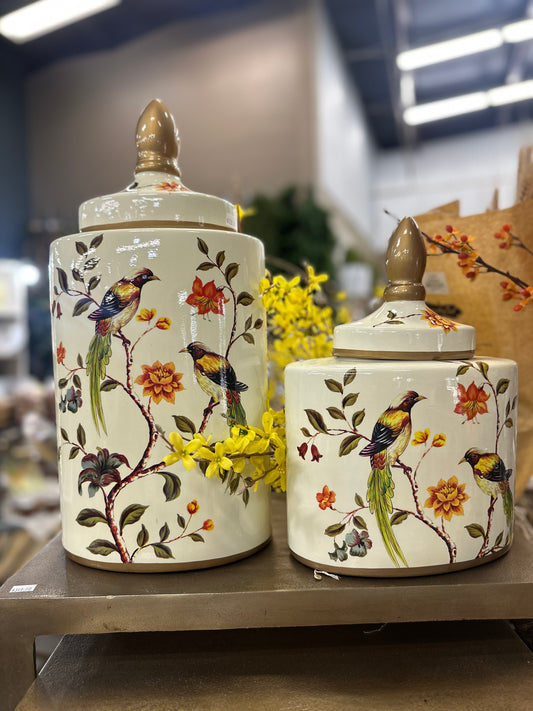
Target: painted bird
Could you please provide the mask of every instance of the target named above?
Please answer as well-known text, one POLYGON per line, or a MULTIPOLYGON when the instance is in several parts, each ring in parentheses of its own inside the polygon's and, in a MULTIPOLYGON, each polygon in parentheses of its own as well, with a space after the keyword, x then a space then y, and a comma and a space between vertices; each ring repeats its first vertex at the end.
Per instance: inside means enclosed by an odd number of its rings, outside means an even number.
POLYGON ((240 399, 240 393, 248 389, 247 385, 237 380, 235 372, 227 358, 209 350, 204 344, 196 341, 191 343, 179 352, 189 352, 193 360, 195 377, 203 391, 212 398, 216 404, 221 402, 226 403, 228 423, 232 426, 238 424, 246 426, 246 414, 240 399))
POLYGON ((368 480, 367 497, 370 512, 375 514, 379 529, 386 549, 395 566, 399 567, 398 559, 407 566, 406 561, 392 528, 389 517, 393 510, 392 500, 394 493, 394 485, 391 468, 395 464, 406 448, 411 436, 411 410, 414 404, 426 398, 413 391, 408 392, 396 398, 380 416, 373 430, 371 441, 360 453, 361 456, 370 456, 372 469, 368 480))
POLYGON ((111 358, 111 336, 118 334, 121 330, 134 316, 139 306, 142 287, 151 280, 160 280, 148 268, 143 268, 135 273, 132 278, 124 277, 111 286, 104 296, 98 309, 89 315, 89 319, 95 321, 95 334, 90 343, 86 359, 87 372, 89 376, 91 409, 94 422, 99 433, 101 427, 107 435, 107 431, 101 401, 100 381, 104 379, 106 374, 106 368, 111 358))
POLYGON ((513 513, 513 497, 509 483, 509 480, 512 474, 512 469, 507 469, 503 461, 497 453, 488 453, 474 447, 469 449, 459 463, 467 462, 471 466, 476 483, 483 492, 488 495, 495 501, 500 493, 502 497, 503 507, 507 522, 508 527, 511 528, 513 513))

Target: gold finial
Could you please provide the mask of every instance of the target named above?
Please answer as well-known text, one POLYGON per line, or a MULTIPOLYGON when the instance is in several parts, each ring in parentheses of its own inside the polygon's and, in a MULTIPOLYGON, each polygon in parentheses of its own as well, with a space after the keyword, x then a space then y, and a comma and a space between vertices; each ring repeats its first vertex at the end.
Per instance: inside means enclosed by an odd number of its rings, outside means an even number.
POLYGON ((384 301, 415 301, 424 300, 425 290, 422 281, 426 264, 426 250, 424 240, 414 219, 410 217, 404 217, 397 226, 389 241, 386 257, 386 269, 389 282, 384 292, 384 301))
POLYGON ((179 139, 177 129, 173 117, 163 102, 155 98, 148 105, 142 113, 139 119, 136 132, 137 162, 135 173, 146 171, 154 171, 170 173, 180 177, 180 172, 177 161, 179 148, 179 139))

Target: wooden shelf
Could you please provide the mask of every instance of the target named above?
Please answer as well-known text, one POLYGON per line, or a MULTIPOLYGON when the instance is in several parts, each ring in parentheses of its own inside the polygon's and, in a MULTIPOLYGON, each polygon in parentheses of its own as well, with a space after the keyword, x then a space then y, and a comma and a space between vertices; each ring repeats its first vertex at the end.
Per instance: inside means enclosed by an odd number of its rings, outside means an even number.
POLYGON ((6 692, 0 699, 0 709, 12 709, 33 681, 33 645, 35 636, 50 634, 93 634, 320 626, 455 620, 503 620, 533 617, 533 546, 527 532, 517 523, 514 545, 505 557, 484 566, 439 576, 401 579, 342 578, 338 581, 324 576, 320 581, 313 578, 313 571, 292 559, 287 548, 284 500, 274 496, 273 515, 274 540, 266 549, 243 561, 223 567, 200 571, 138 575, 107 572, 81 566, 67 559, 58 536, 0 588, 0 667, 10 681, 6 692), (9 592, 17 585, 36 586, 31 592, 9 592))

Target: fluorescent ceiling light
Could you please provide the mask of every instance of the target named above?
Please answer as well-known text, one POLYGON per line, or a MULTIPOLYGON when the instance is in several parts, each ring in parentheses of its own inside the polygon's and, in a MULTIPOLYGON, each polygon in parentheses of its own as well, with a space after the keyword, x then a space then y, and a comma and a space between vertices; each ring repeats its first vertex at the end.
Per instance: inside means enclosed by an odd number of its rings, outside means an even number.
POLYGON ((407 108, 404 112, 403 117, 406 124, 413 126, 429 122, 462 114, 485 109, 489 106, 489 101, 485 91, 473 93, 433 102, 418 105, 407 108))
POLYGON ((533 79, 521 82, 497 87, 484 92, 477 92, 409 107, 404 111, 403 118, 406 124, 413 126, 476 111, 482 110, 490 107, 513 103, 533 98, 533 79))
POLYGON ((0 33, 15 43, 23 43, 119 4, 122 0, 39 0, 0 18, 0 33))
POLYGON ((492 29, 437 43, 409 50, 399 53, 396 59, 397 66, 404 71, 410 71, 418 68, 485 51, 499 47, 503 44, 502 33, 496 29, 492 29))
POLYGON ((533 38, 533 19, 528 19, 510 24, 502 28, 502 35, 505 42, 513 43, 525 41, 533 38))

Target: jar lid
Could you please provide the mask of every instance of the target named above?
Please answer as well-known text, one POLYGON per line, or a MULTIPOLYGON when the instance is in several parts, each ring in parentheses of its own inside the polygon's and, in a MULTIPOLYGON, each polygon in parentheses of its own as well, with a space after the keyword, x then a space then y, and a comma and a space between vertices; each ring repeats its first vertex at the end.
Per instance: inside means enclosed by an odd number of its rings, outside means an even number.
POLYGON ((384 293, 384 303, 374 312, 361 320, 335 327, 333 345, 335 356, 383 359, 431 360, 436 359, 465 359, 473 356, 475 348, 475 329, 471 326, 463 325, 435 313, 424 301, 425 291, 422 281, 426 263, 426 250, 424 240, 416 223, 411 217, 404 217, 390 238, 386 258, 388 284, 384 293))
POLYGON ((221 198, 193 191, 183 184, 178 163, 179 139, 174 119, 162 101, 155 99, 149 103, 139 118, 136 131, 137 161, 133 183, 121 192, 94 198, 85 202, 80 206, 79 215, 80 231, 154 226, 154 222, 161 227, 197 227, 238 231, 238 219, 236 207, 231 203, 221 198))

